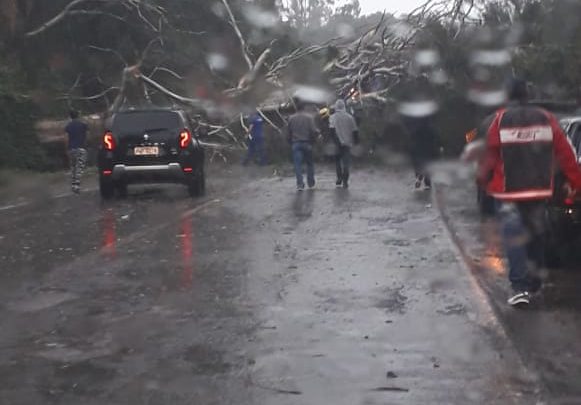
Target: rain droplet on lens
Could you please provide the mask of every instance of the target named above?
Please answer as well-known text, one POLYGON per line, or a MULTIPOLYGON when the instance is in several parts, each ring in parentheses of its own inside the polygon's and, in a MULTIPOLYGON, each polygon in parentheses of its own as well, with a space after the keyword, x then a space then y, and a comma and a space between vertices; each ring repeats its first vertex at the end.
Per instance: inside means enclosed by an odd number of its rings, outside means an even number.
POLYGON ((438 110, 438 104, 433 100, 423 100, 421 101, 415 101, 403 102, 399 104, 398 109, 399 113, 406 116, 416 118, 429 116, 435 114, 438 110))
POLYGON ((212 6, 211 9, 213 13, 219 17, 225 17, 226 13, 226 11, 223 5, 219 2, 215 2, 212 6))
POLYGON ((446 73, 443 69, 439 69, 439 70, 434 71, 431 76, 430 79, 433 84, 441 85, 445 84, 448 80, 448 77, 446 73))
POLYGON ((207 56, 207 62, 210 68, 214 70, 223 70, 227 68, 229 62, 227 58, 227 57, 222 54, 218 53, 212 53, 207 56))
POLYGON ((468 92, 468 99, 476 104, 483 106, 489 107, 493 107, 501 105, 507 100, 507 94, 504 89, 494 90, 488 90, 470 89, 468 92))
POLYGON ((416 53, 415 57, 415 61, 418 65, 423 66, 432 66, 438 63, 440 59, 439 54, 436 50, 427 49, 425 50, 421 50, 416 53))
POLYGON ((509 51, 505 49, 498 50, 484 50, 476 51, 472 54, 471 58, 471 62, 474 64, 490 66, 503 66, 509 64, 511 61, 511 55, 509 51))
POLYGON ((249 5, 244 8, 243 12, 246 18, 250 23, 259 28, 271 28, 277 25, 278 19, 275 13, 269 11, 255 5, 249 5))
POLYGON ((325 89, 313 86, 301 85, 296 85, 294 91, 293 96, 305 102, 319 104, 326 103, 332 100, 332 94, 325 89))
POLYGON ((404 22, 398 22, 391 27, 391 32, 395 35, 401 38, 403 38, 407 37, 412 34, 413 30, 413 28, 408 24, 404 22))
POLYGON ((344 23, 342 23, 338 25, 336 29, 337 33, 338 36, 344 38, 349 38, 354 36, 355 35, 355 31, 351 25, 344 23))

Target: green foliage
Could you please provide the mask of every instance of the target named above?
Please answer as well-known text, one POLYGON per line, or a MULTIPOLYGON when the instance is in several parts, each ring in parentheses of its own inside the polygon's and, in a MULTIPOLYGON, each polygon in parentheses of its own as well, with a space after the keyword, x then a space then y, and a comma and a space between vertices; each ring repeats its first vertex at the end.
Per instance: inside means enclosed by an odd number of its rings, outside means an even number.
POLYGON ((0 121, 2 124, 0 127, 0 169, 9 167, 27 169, 33 169, 38 170, 47 168, 48 162, 34 131, 35 113, 36 109, 34 104, 28 100, 16 96, 12 94, 0 94, 0 121))

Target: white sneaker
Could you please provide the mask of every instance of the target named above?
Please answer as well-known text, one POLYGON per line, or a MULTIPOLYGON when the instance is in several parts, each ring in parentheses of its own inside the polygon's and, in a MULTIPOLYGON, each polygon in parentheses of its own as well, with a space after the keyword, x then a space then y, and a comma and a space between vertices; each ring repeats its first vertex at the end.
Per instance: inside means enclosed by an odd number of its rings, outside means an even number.
POLYGON ((507 300, 508 304, 512 306, 527 306, 530 302, 530 300, 531 296, 529 292, 526 291, 522 292, 516 293, 507 300))

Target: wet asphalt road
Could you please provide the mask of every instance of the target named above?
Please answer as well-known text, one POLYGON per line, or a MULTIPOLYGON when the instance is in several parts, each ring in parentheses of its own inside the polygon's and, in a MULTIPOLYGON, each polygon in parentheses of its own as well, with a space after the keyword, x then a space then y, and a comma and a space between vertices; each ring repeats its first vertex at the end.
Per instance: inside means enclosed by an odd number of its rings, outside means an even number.
POLYGON ((581 251, 576 247, 581 246, 581 238, 571 241, 572 250, 565 258, 562 268, 552 269, 542 274, 545 279, 543 294, 525 311, 514 310, 505 304, 510 291, 507 276, 507 270, 500 251, 496 223, 493 218, 483 218, 479 215, 475 201, 476 192, 472 181, 458 174, 464 171, 459 164, 438 168, 440 182, 437 195, 442 204, 444 217, 466 258, 468 264, 479 285, 487 295, 502 325, 526 365, 536 371, 550 404, 581 404, 581 348, 579 341, 581 334, 581 251))
POLYGON ((322 170, 316 191, 295 192, 292 178, 273 176, 270 170, 209 170, 209 193, 204 199, 190 200, 181 186, 136 187, 127 199, 102 204, 94 190, 77 197, 42 198, 31 204, 0 212, 0 404, 276 404, 527 404, 547 401, 536 372, 525 364, 457 255, 428 192, 412 193, 409 171, 378 167, 355 173, 350 190, 335 189, 331 170, 322 170))

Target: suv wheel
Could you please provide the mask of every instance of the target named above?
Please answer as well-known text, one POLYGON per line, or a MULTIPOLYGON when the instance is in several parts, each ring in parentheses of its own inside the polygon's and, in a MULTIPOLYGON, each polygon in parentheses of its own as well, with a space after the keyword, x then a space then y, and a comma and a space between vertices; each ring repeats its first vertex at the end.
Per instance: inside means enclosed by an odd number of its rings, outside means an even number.
POLYGON ((191 197, 199 197, 205 194, 205 174, 203 168, 200 168, 195 176, 191 176, 187 181, 188 192, 191 197))
POLYGON ((103 199, 108 200, 113 198, 115 193, 115 186, 112 180, 106 178, 100 177, 99 182, 99 186, 100 194, 103 199))
POLYGON ((128 184, 125 182, 121 182, 119 183, 115 183, 114 186, 119 196, 123 198, 127 197, 128 191, 128 184))

